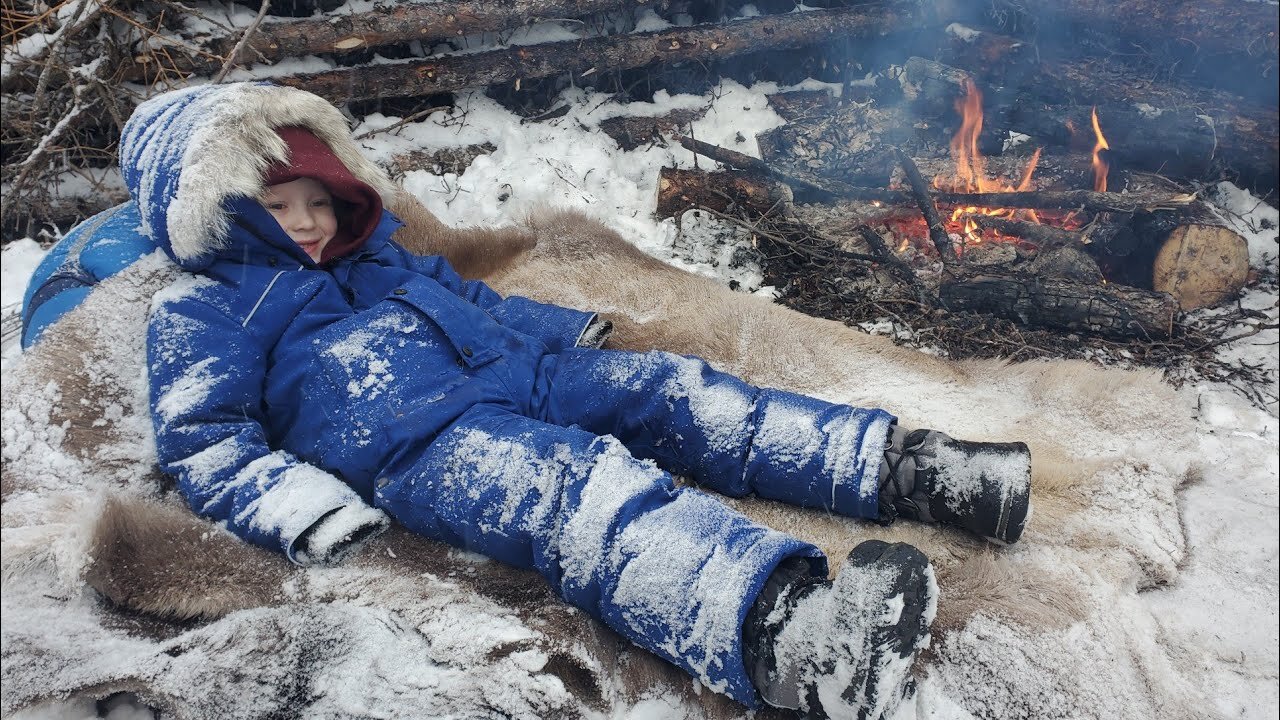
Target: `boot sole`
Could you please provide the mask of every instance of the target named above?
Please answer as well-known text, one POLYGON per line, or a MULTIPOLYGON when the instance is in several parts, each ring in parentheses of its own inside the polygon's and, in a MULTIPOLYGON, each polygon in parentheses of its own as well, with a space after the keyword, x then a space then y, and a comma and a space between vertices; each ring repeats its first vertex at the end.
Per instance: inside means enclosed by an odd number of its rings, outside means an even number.
POLYGON ((877 588, 874 597, 863 599, 871 603, 879 603, 896 616, 893 620, 876 627, 865 640, 866 657, 850 658, 862 664, 862 671, 840 695, 839 707, 824 708, 814 692, 808 706, 826 717, 855 717, 859 720, 876 720, 893 712, 914 687, 910 672, 916 655, 929 644, 929 627, 936 612, 936 586, 928 559, 917 549, 904 543, 891 544, 871 539, 858 545, 846 559, 846 566, 865 569, 884 568, 892 579, 886 588, 877 588))

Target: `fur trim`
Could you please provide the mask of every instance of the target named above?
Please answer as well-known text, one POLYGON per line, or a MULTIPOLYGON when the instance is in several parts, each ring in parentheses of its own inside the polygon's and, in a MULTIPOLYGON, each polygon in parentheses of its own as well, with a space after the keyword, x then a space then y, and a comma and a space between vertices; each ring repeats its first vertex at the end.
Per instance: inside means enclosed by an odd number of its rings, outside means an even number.
POLYGON ((274 129, 286 126, 306 127, 327 144, 356 178, 376 189, 385 202, 394 192, 394 185, 378 166, 363 156, 351 138, 347 122, 339 110, 319 96, 294 88, 260 84, 232 84, 217 94, 189 141, 183 156, 183 167, 176 194, 167 211, 167 230, 174 255, 182 261, 197 260, 222 246, 230 224, 222 203, 235 196, 256 196, 262 192, 265 172, 272 163, 287 161, 287 148, 274 129))

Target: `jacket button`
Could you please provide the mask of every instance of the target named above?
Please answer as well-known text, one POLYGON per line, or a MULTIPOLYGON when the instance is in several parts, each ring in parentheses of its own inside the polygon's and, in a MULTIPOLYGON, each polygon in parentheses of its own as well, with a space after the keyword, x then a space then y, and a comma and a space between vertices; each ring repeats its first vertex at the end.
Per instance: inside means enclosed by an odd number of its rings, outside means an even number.
POLYGON ((393 294, 400 296, 406 295, 408 291, 403 288, 396 288, 393 292, 393 294))
POLYGON ((473 357, 473 350, 468 346, 464 346, 462 349, 462 354, 466 357, 473 357))
POLYGON ((376 479, 375 483, 377 488, 382 488, 389 483, 389 478, 385 476, 381 476, 376 479))

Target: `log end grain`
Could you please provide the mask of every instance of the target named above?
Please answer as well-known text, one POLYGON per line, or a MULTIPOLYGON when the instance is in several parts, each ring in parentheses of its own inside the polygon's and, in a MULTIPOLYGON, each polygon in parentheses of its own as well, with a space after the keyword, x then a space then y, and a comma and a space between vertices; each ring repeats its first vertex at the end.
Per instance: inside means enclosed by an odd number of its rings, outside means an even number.
POLYGON ((1249 263, 1247 244, 1244 238, 1229 229, 1212 225, 1188 224, 1174 229, 1159 250, 1153 265, 1153 287, 1156 291, 1168 293, 1178 300, 1181 308, 1185 311, 1217 304, 1229 298, 1243 287, 1247 278, 1249 263))

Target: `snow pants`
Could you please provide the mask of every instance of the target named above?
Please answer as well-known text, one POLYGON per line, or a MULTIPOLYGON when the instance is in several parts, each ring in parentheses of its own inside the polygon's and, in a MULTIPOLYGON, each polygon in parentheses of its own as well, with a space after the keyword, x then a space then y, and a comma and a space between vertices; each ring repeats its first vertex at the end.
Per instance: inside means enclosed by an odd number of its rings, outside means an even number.
POLYGON ((533 392, 513 393, 512 402, 474 405, 375 491, 375 502, 416 533, 541 573, 560 596, 640 645, 690 672, 708 687, 755 708, 760 703, 743 662, 741 629, 746 615, 772 570, 792 555, 815 558, 815 572, 825 572, 825 560, 815 546, 760 525, 703 492, 676 486, 672 474, 685 474, 701 486, 734 497, 751 494, 855 517, 877 517, 878 471, 892 416, 881 410, 861 410, 783 391, 755 388, 696 359, 661 352, 639 353, 574 349, 531 362, 532 378, 516 377, 522 369, 496 363, 489 376, 511 387, 532 387, 533 392))

